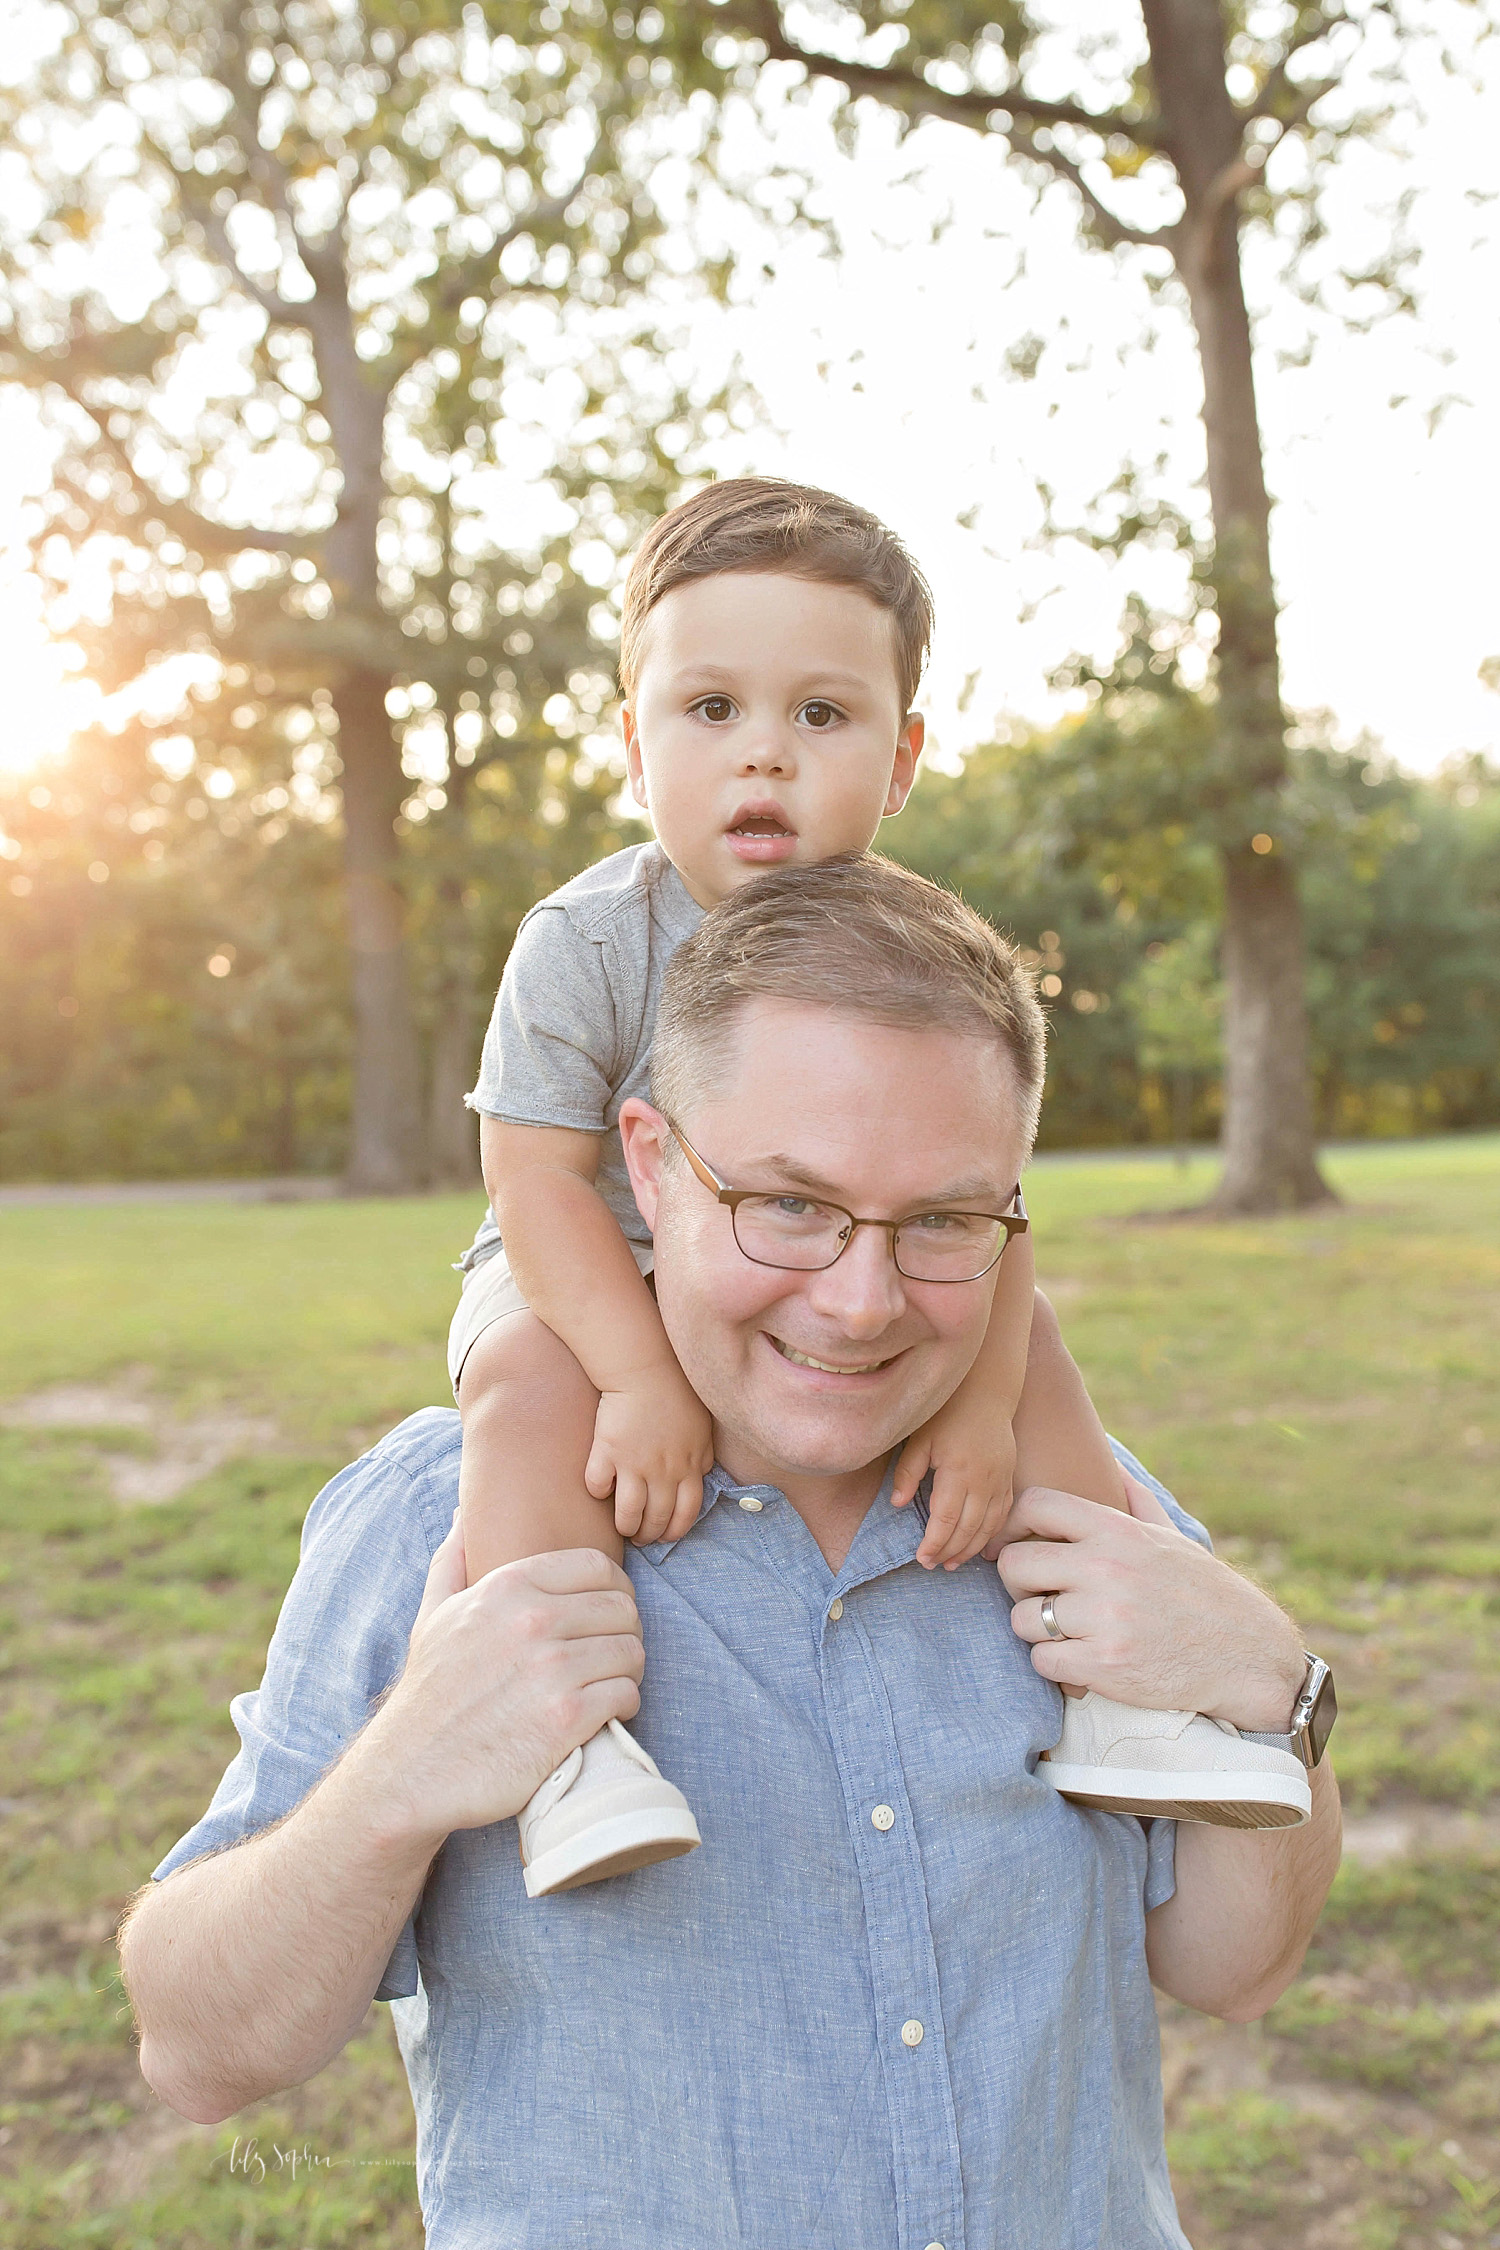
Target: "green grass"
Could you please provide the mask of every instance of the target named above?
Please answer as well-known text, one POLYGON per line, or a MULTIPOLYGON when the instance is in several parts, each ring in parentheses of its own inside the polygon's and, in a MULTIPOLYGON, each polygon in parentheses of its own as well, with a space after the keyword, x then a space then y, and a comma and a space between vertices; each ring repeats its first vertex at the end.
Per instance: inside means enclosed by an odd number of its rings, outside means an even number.
MULTIPOLYGON (((1223 1550, 1272 1584, 1339 1669, 1339 1771, 1357 1817, 1408 1823, 1416 1849, 1379 1867, 1345 1866, 1303 1978, 1263 2026, 1229 2029, 1163 2010, 1172 2158, 1187 2228, 1198 2250, 1430 2250, 1500 2241, 1500 1416, 1500 1140, 1474 1138, 1340 1150, 1329 1159, 1343 1208, 1243 1226, 1166 1216, 1206 1192, 1212 1169, 1135 1156, 1042 1161, 1028 1180, 1041 1273, 1110 1425, 1210 1523, 1223 1550)), ((227 1699, 256 1678, 309 1499, 323 1477, 406 1411, 447 1398, 441 1348, 470 1201, 31 1208, 0 1211, 0 1409, 57 1384, 114 1386, 179 1418, 260 1417, 278 1432, 159 1505, 123 1505, 110 1494, 110 1459, 149 1459, 158 1440, 145 1428, 0 1427, 0 2089, 0 2239, 16 2250, 415 2247, 410 2108, 384 2010, 322 2078, 220 2129, 185 2126, 150 2100, 139 2079, 110 1942, 117 1913, 162 1852, 198 1815, 233 1746, 227 1699)))

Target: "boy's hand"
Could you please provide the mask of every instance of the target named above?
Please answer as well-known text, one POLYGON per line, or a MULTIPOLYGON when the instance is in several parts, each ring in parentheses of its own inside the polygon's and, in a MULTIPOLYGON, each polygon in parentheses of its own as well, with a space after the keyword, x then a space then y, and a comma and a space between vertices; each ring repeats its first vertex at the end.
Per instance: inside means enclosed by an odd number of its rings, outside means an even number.
POLYGON ((622 1389, 601 1391, 592 1450, 585 1470, 585 1484, 596 1499, 607 1499, 613 1489, 615 1524, 622 1536, 644 1545, 657 1540, 681 1538, 696 1520, 702 1501, 702 1478, 713 1464, 712 1420, 674 1362, 647 1370, 622 1389))
POLYGON ((925 1567, 953 1569, 996 1544, 1012 1504, 1016 1449, 1010 1419, 997 1411, 993 1399, 963 1398, 962 1389, 906 1442, 897 1465, 891 1502, 898 1507, 909 1505, 929 1470, 933 1473, 928 1522, 916 1559, 925 1567))

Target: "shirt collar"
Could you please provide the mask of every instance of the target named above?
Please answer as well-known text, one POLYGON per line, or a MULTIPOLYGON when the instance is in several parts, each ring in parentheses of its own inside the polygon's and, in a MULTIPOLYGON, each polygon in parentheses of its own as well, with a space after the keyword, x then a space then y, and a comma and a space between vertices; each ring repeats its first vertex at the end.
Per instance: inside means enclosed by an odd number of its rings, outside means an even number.
MULTIPOLYGON (((840 1593, 914 1560, 927 1523, 930 1477, 924 1480, 911 1507, 898 1510, 889 1505, 899 1447, 889 1457, 882 1483, 837 1575, 833 1591, 840 1593)), ((698 1517, 684 1537, 690 1537, 721 1502, 750 1506, 750 1513, 791 1506, 781 1489, 766 1483, 739 1484, 717 1461, 704 1480, 703 1503, 698 1517)), ((663 1540, 649 1544, 641 1550, 652 1562, 660 1562, 679 1542, 663 1540)))

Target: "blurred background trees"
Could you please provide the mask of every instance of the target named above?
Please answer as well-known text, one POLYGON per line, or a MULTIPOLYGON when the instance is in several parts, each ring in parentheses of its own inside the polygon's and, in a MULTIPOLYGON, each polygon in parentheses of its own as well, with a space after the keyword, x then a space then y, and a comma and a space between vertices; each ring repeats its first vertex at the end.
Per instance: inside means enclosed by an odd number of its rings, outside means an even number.
MULTIPOLYGON (((8 321, 1 370, 36 390, 60 450, 36 545, 39 569, 64 608, 86 544, 110 598, 73 624, 93 676, 112 690, 183 658, 198 706, 180 741, 234 793, 260 782, 285 793, 284 758, 337 800, 349 963, 352 1088, 351 1187, 409 1189, 431 1176, 423 1079, 451 1089, 471 998, 429 994, 445 1032, 425 1067, 401 830, 505 779, 523 815, 538 726, 566 743, 563 711, 596 719, 609 694, 607 587, 622 552, 669 499, 703 399, 670 351, 672 307, 722 279, 693 235, 693 174, 711 161, 715 72, 693 40, 674 51, 655 8, 410 7, 401 0, 78 0, 56 53, 11 101, 10 136, 36 208, 0 258, 8 321), (548 522, 516 528, 504 504, 517 472, 550 477, 548 522)), ((470 954, 460 816, 420 861, 444 903, 453 977, 470 954)), ((451 1174, 459 1151, 441 1138, 434 1168, 451 1174)))
MULTIPOLYGON (((1194 607, 1173 617, 1132 601, 1113 662, 1064 668, 1075 719, 980 745, 960 773, 927 773, 887 847, 974 898, 1034 954, 1055 1027, 1044 1145, 1209 1138, 1225 1124, 1225 1023, 1243 1112, 1224 1198, 1279 1205, 1319 1191, 1308 1136, 1500 1123, 1500 777, 1476 760, 1420 780, 1281 707, 1260 458, 1236 260, 1242 224, 1284 251, 1281 279, 1368 308, 1404 287, 1399 226, 1384 260, 1353 276, 1322 243, 1321 180, 1347 141, 1380 130, 1334 83, 1360 29, 1334 7, 1274 5, 1248 19, 1203 0, 1158 0, 1071 55, 1078 85, 1061 93, 1059 41, 1027 11, 777 8, 358 0, 70 0, 57 52, 5 100, 10 209, 0 212, 0 372, 37 399, 57 465, 30 527, 52 614, 116 705, 56 768, 0 776, 0 1178, 339 1170, 366 1191, 476 1179, 473 1126, 462 1106, 490 997, 521 913, 580 866, 644 832, 618 801, 613 672, 623 557, 749 405, 685 338, 696 310, 728 295, 732 261, 706 209, 738 197, 738 249, 803 223, 798 180, 720 161, 729 108, 755 99, 769 64, 897 112, 903 131, 938 117, 985 134, 1037 182, 1076 198, 1094 244, 1146 262, 1204 348, 1235 329, 1216 412, 1239 399, 1233 475, 1210 427, 1210 511, 1197 522, 1162 503, 1131 459, 1078 537, 1118 555, 1164 543, 1189 558, 1194 607), (1257 1014, 1279 1047, 1269 1078, 1233 1025, 1257 1014), (1172 73, 1197 53, 1215 144, 1172 73), (1306 152, 1272 195, 1266 152, 1306 152)), ((1398 12, 1372 8, 1364 32, 1395 42, 1398 12)))

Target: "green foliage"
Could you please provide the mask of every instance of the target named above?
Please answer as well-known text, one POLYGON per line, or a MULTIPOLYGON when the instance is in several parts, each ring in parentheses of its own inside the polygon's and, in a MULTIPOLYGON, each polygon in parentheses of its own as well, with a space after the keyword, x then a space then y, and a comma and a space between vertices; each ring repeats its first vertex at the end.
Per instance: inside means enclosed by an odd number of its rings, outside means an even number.
MULTIPOLYGON (((1169 1137, 1171 1078, 1189 1075, 1194 1132, 1215 1130, 1219 1104, 1214 1027, 1219 995, 1211 940, 1220 902, 1216 855, 1195 816, 1181 761, 1197 759, 1192 705, 1170 657, 1155 676, 1145 655, 1129 687, 1117 687, 1076 724, 975 750, 959 776, 926 775, 893 835, 894 856, 956 888, 1017 938, 1045 981, 1052 1028, 1043 1146, 1169 1137)), ((1430 781, 1389 768, 1373 751, 1335 752, 1309 726, 1292 752, 1284 842, 1301 854, 1313 1060, 1321 1126, 1330 1137, 1476 1126, 1500 1120, 1500 774, 1479 759, 1461 760, 1430 781)))

